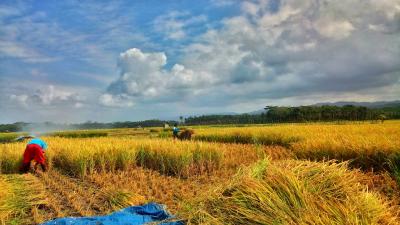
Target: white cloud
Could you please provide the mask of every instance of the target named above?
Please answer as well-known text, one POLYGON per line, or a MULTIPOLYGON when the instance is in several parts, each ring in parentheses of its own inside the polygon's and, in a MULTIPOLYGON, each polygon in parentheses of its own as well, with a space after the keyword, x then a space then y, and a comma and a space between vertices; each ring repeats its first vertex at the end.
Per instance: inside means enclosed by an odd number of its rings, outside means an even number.
POLYGON ((251 15, 256 15, 259 11, 262 8, 257 4, 249 1, 245 1, 244 3, 243 1, 242 8, 243 12, 247 13, 251 15))
POLYGON ((141 101, 151 99, 159 99, 170 96, 171 92, 195 87, 199 87, 212 81, 213 79, 208 73, 202 72, 194 72, 193 70, 187 69, 182 65, 176 64, 169 70, 164 68, 167 62, 167 58, 164 52, 143 53, 140 49, 132 48, 120 54, 119 61, 120 77, 109 86, 107 92, 100 99, 100 104, 107 106, 133 106, 133 100, 141 101))
POLYGON ((103 94, 99 97, 99 101, 101 105, 111 107, 130 107, 134 105, 134 102, 128 96, 123 94, 119 95, 113 95, 109 94, 105 93, 107 94, 103 94))
POLYGON ((84 106, 82 102, 86 99, 74 92, 63 90, 59 87, 55 87, 52 85, 47 85, 49 86, 44 86, 36 90, 31 94, 11 94, 9 99, 14 102, 16 102, 20 105, 26 107, 32 105, 48 106, 65 105, 72 105, 76 107, 84 106))
POLYGON ((0 102, 5 103, 7 110, 24 113, 35 110, 36 118, 63 118, 76 113, 75 118, 81 118, 83 112, 87 112, 87 118, 92 118, 94 110, 99 119, 105 111, 112 112, 107 119, 113 120, 116 112, 127 115, 142 109, 142 115, 149 116, 148 112, 159 106, 169 110, 171 114, 186 107, 201 108, 205 110, 216 109, 215 111, 238 110, 231 106, 258 107, 266 102, 279 102, 290 104, 346 98, 354 98, 367 100, 398 99, 400 70, 399 60, 400 0, 347 0, 343 1, 325 0, 249 0, 211 0, 206 8, 212 13, 222 12, 223 8, 209 8, 216 6, 228 8, 221 15, 199 16, 197 10, 166 13, 147 23, 137 24, 136 18, 143 14, 133 10, 135 4, 125 2, 101 3, 70 1, 57 3, 53 8, 69 12, 53 18, 54 14, 46 12, 47 7, 33 7, 32 3, 10 4, 8 8, 0 4, 0 59, 2 63, 0 79, 0 102), (140 48, 123 51, 118 60, 119 75, 116 80, 110 76, 115 69, 115 62, 119 52, 136 45, 140 48), (81 24, 60 22, 67 17, 75 17, 81 20, 81 24), (41 62, 49 62, 63 58, 67 64, 59 62, 51 65, 35 64, 41 62), (90 101, 113 107, 136 107, 115 110, 102 107, 90 101), (42 84, 54 82, 53 88, 42 84), (241 10, 235 17, 227 17, 241 10), (101 95, 105 85, 109 88, 101 95), (51 110, 53 117, 46 117, 51 110), (225 19, 216 22, 216 17, 225 19), (27 109, 16 108, 17 104, 27 109), (199 35, 207 28, 206 33, 199 35))
POLYGON ((193 16, 185 12, 180 12, 174 11, 167 14, 158 17, 154 20, 153 24, 155 31, 163 33, 166 37, 168 39, 176 40, 180 40, 186 38, 187 34, 187 29, 194 26, 207 21, 207 18, 203 15, 197 16, 193 16))
POLYGON ((0 19, 21 14, 21 9, 13 7, 4 6, 0 6, 0 19))
POLYGON ((118 15, 119 8, 119 4, 114 3, 84 3, 70 1, 72 2, 62 2, 54 5, 64 7, 70 12, 70 16, 74 16, 82 14, 82 23, 89 22, 91 29, 83 31, 71 24, 66 25, 60 22, 66 14, 54 19, 50 13, 32 7, 31 3, 23 3, 24 7, 18 7, 18 3, 8 6, 0 6, 0 58, 7 58, 18 59, 24 62, 31 63, 46 63, 58 61, 64 58, 83 61, 89 64, 93 67, 100 67, 104 70, 114 68, 115 58, 115 53, 111 50, 117 46, 125 46, 127 42, 137 41, 144 44, 148 41, 145 36, 138 32, 134 32, 130 29, 132 25, 125 15, 118 15), (53 56, 57 52, 57 57, 53 56))
POLYGON ((79 96, 77 94, 57 89, 52 85, 50 85, 43 89, 38 89, 34 95, 31 96, 39 102, 44 105, 50 105, 56 102, 61 102, 71 100, 75 100, 73 101, 79 100, 79 96))
POLYGON ((24 58, 29 57, 34 54, 30 51, 12 42, 8 42, 0 41, 0 55, 5 56, 13 57, 17 57, 24 58))
POLYGON ((117 81, 112 83, 109 89, 111 93, 125 93, 132 96, 152 96, 161 91, 160 89, 163 85, 162 72, 162 68, 166 63, 166 57, 164 53, 144 53, 138 49, 134 48, 120 54, 118 65, 121 71, 120 77, 117 81))
MULTIPOLYGON (((324 4, 319 4, 315 1, 283 1, 278 12, 268 12, 268 8, 264 7, 268 1, 256 3, 246 3, 244 9, 245 15, 227 20, 224 27, 218 31, 211 31, 204 36, 202 45, 197 44, 190 47, 186 55, 185 66, 195 71, 208 71, 215 75, 224 84, 240 82, 243 90, 248 88, 251 82, 257 82, 262 84, 261 90, 251 89, 250 93, 244 94, 249 97, 263 95, 256 92, 263 92, 265 97, 279 97, 304 93, 323 91, 343 91, 350 92, 374 86, 387 85, 397 81, 396 77, 398 73, 386 73, 400 71, 400 64, 394 60, 400 56, 400 50, 392 48, 400 43, 394 36, 383 33, 371 33, 363 29, 370 22, 370 18, 385 13, 370 6, 362 7, 363 3, 351 0, 343 2, 328 1, 324 4), (282 89, 281 78, 285 78, 286 87, 282 89), (386 44, 377 46, 377 42, 386 44), (336 17, 341 14, 341 18, 336 17), (329 88, 324 87, 329 84, 329 88)), ((379 18, 382 24, 392 24, 391 19, 379 18)))
POLYGON ((144 53, 136 48, 135 54, 122 53, 127 55, 120 64, 121 72, 120 78, 109 86, 108 93, 113 96, 126 95, 133 98, 135 102, 149 102, 153 101, 164 102, 181 100, 180 95, 199 104, 206 104, 213 101, 222 106, 234 102, 261 99, 267 100, 297 98, 311 99, 323 93, 325 97, 338 95, 359 96, 367 90, 371 90, 377 96, 383 98, 382 88, 398 83, 400 74, 400 49, 395 47, 400 44, 400 27, 398 23, 400 19, 400 0, 370 1, 349 0, 339 1, 328 0, 323 3, 313 0, 282 0, 274 6, 276 10, 270 10, 271 1, 247 1, 242 4, 242 15, 224 20, 220 29, 214 29, 197 38, 197 42, 186 47, 181 61, 169 70, 165 68, 166 56, 162 53, 144 53))
POLYGON ((84 107, 84 104, 80 102, 76 102, 74 105, 75 108, 80 108, 84 107))
POLYGON ((66 34, 53 24, 47 26, 42 22, 38 22, 46 18, 46 14, 42 12, 37 12, 27 15, 26 12, 28 10, 27 6, 16 3, 11 6, 0 5, 0 58, 15 58, 30 63, 46 63, 59 60, 59 58, 47 56, 47 55, 41 52, 41 48, 37 48, 36 43, 43 41, 48 45, 52 42, 52 38, 55 34, 60 35, 66 34))
POLYGON ((222 7, 231 6, 231 5, 240 3, 240 0, 212 0, 210 1, 211 5, 212 5, 216 7, 222 7))
POLYGON ((348 21, 332 21, 334 22, 326 21, 318 21, 317 24, 317 29, 318 31, 322 36, 338 40, 341 39, 348 37, 354 29, 353 25, 348 21))
POLYGON ((28 106, 27 101, 29 96, 27 95, 17 95, 13 94, 9 96, 11 101, 14 101, 18 103, 16 104, 22 105, 20 106, 26 107, 28 106))
POLYGON ((1 41, 0 39, 0 58, 6 58, 8 57, 13 58, 17 58, 21 59, 26 62, 35 63, 43 63, 52 62, 58 60, 57 58, 53 58, 44 56, 42 55, 32 48, 26 47, 16 42, 8 41, 1 41))

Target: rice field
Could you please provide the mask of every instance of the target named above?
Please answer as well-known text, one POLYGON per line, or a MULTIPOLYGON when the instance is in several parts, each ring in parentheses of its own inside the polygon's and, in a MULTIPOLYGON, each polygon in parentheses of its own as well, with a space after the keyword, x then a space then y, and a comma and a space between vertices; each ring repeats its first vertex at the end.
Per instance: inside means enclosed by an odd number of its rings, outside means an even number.
POLYGON ((166 205, 170 211, 189 224, 399 224, 400 194, 400 121, 385 121, 384 124, 357 123, 349 124, 284 124, 264 126, 224 127, 189 127, 196 133, 191 141, 180 141, 167 137, 161 128, 153 132, 124 129, 118 130, 86 131, 75 134, 71 131, 43 137, 49 147, 45 154, 50 168, 46 174, 38 171, 27 174, 17 174, 27 142, 9 142, 0 144, 0 224, 37 224, 53 218, 71 216, 102 215, 125 207, 154 201, 166 205))
POLYGON ((353 124, 291 124, 257 127, 237 127, 215 128, 205 128, 196 130, 195 140, 205 140, 215 142, 246 143, 253 144, 274 145, 283 146, 290 150, 298 159, 305 159, 321 161, 326 160, 335 160, 344 161, 351 160, 350 164, 356 167, 360 167, 366 170, 371 169, 380 170, 389 168, 392 161, 398 160, 400 152, 400 121, 390 121, 384 124, 373 124, 369 123, 353 124))

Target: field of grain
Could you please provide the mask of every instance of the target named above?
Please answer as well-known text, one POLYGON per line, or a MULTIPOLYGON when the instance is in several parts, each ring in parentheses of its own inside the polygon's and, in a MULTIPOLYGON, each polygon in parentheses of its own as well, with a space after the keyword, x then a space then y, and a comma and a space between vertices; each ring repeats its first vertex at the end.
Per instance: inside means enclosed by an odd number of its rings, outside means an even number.
POLYGON ((26 174, 17 174, 26 142, 9 142, 0 144, 0 224, 36 224, 53 218, 71 216, 102 215, 130 205, 136 205, 153 201, 166 205, 170 211, 189 224, 398 224, 400 201, 400 121, 385 121, 384 124, 357 123, 347 124, 287 124, 263 126, 228 127, 188 127, 196 132, 192 141, 180 141, 169 138, 159 129, 138 131, 133 129, 74 132, 61 132, 43 137, 49 147, 46 154, 50 169, 45 174, 39 171, 26 174))
POLYGON ((398 160, 400 152, 400 121, 390 121, 383 124, 362 123, 358 124, 291 124, 267 126, 249 127, 236 127, 208 128, 196 129, 196 140, 231 143, 241 143, 283 146, 290 150, 298 159, 321 160, 351 160, 351 164, 356 167, 360 167, 367 170, 372 168, 376 170, 386 169, 390 166, 392 161, 398 160))

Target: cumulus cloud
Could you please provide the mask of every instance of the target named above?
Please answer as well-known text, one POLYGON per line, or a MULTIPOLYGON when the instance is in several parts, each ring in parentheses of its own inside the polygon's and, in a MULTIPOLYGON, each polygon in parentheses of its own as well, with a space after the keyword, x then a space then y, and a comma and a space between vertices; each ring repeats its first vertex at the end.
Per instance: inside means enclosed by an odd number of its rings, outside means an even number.
POLYGON ((54 85, 51 85, 38 89, 31 94, 13 94, 8 97, 13 102, 15 102, 20 105, 26 107, 33 105, 46 106, 67 105, 71 105, 77 108, 83 107, 83 102, 85 99, 78 94, 73 92, 62 90, 53 86, 54 85))
MULTIPOLYGON (((367 88, 388 85, 398 81, 400 66, 396 59, 400 56, 400 49, 394 47, 400 43, 395 37, 399 35, 399 30, 394 34, 371 31, 367 28, 369 24, 380 24, 388 29, 396 19, 395 12, 387 13, 400 5, 400 1, 396 0, 391 1, 392 5, 384 3, 377 8, 377 1, 362 2, 349 0, 340 2, 330 1, 282 1, 276 12, 271 12, 269 5, 272 1, 247 2, 242 5, 244 15, 226 20, 223 29, 209 32, 203 37, 204 42, 200 45, 194 45, 189 48, 184 65, 196 71, 208 71, 216 75, 222 84, 237 83, 242 83, 242 91, 252 86, 250 82, 256 82, 263 85, 262 90, 254 89, 250 92, 263 92, 264 96, 277 97, 323 91, 354 91, 367 88)), ((400 15, 400 8, 396 14, 400 15)))
MULTIPOLYGON (((167 57, 163 52, 145 53, 138 49, 131 49, 121 54, 119 65, 121 72, 119 79, 110 85, 106 94, 109 98, 131 98, 135 101, 166 101, 177 100, 177 93, 197 99, 218 99, 219 104, 224 105, 249 99, 311 98, 316 95, 331 96, 342 94, 358 96, 368 90, 374 91, 398 85, 400 76, 400 64, 398 60, 400 56, 400 22, 400 0, 370 1, 353 0, 340 1, 328 0, 324 1, 308 0, 261 0, 243 2, 241 15, 224 20, 221 28, 210 30, 197 39, 198 41, 186 47, 181 61, 170 69, 165 68, 167 57)), ((386 95, 380 91, 374 94, 382 97, 386 95)))
POLYGON ((158 52, 146 53, 136 48, 132 48, 120 54, 119 59, 118 66, 120 70, 120 75, 118 79, 110 84, 106 93, 101 96, 99 100, 102 105, 116 107, 133 106, 136 101, 140 101, 152 99, 161 99, 166 96, 171 95, 171 92, 177 91, 180 89, 186 89, 199 86, 204 83, 206 83, 207 76, 202 75, 201 73, 197 74, 193 71, 185 68, 183 65, 175 64, 170 70, 166 69, 167 58, 164 52, 158 52))
POLYGON ((164 53, 144 53, 138 49, 134 48, 128 50, 125 52, 120 54, 118 66, 121 71, 120 78, 116 81, 112 83, 108 89, 109 93, 115 94, 124 93, 131 96, 153 96, 159 94, 163 82, 162 75, 162 67, 165 66, 167 58, 164 53))

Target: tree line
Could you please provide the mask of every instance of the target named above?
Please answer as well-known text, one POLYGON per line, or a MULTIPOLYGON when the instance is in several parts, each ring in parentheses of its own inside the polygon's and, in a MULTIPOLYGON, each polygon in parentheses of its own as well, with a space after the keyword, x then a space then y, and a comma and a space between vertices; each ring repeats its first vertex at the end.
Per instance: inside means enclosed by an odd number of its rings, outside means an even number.
MULTIPOLYGON (((186 118, 180 117, 180 124, 191 125, 231 124, 252 124, 275 123, 291 122, 348 121, 383 121, 386 119, 400 119, 400 106, 381 108, 369 108, 362 106, 347 105, 343 106, 331 106, 325 105, 323 106, 313 106, 283 107, 269 106, 265 107, 265 112, 258 114, 221 115, 211 115, 195 116, 186 118)), ((15 132, 35 130, 43 132, 56 130, 95 129, 128 128, 151 127, 161 127, 165 124, 172 125, 179 122, 172 120, 159 120, 155 119, 153 120, 116 122, 110 123, 105 123, 89 121, 77 124, 59 124, 50 122, 38 123, 29 123, 19 122, 11 124, 0 124, 0 132, 15 132)))
POLYGON ((121 122, 105 123, 89 121, 83 123, 75 124, 60 124, 51 122, 37 123, 32 123, 18 122, 11 124, 0 124, 0 132, 20 132, 22 131, 27 132, 31 131, 44 132, 59 130, 73 130, 96 129, 101 129, 124 128, 133 128, 156 127, 162 127, 165 123, 170 124, 179 123, 176 121, 171 121, 159 120, 153 119, 155 120, 151 120, 137 121, 133 122, 129 121, 121 122))
POLYGON ((325 122, 334 121, 364 121, 368 120, 375 121, 383 121, 386 119, 400 119, 400 107, 396 107, 376 109, 369 108, 362 106, 347 105, 343 106, 330 106, 327 105, 323 106, 310 106, 288 107, 283 107, 269 106, 265 107, 265 112, 258 114, 222 115, 205 115, 186 118, 185 123, 187 125, 227 124, 252 124, 294 122, 312 122, 327 121, 325 122))

